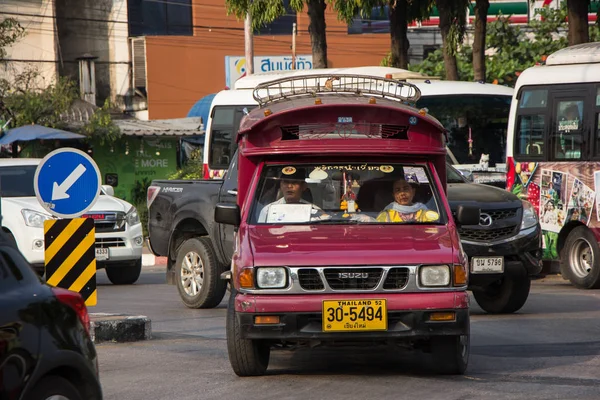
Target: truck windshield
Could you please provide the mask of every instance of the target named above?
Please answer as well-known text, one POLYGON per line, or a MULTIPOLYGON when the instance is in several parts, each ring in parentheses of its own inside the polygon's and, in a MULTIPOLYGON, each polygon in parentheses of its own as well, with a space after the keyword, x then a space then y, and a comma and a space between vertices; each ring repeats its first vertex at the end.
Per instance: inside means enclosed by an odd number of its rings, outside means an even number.
POLYGON ((34 184, 34 177, 37 166, 34 165, 30 166, 24 166, 2 167, 0 169, 0 197, 35 197, 34 184))
POLYGON ((258 224, 398 224, 432 224, 445 223, 438 206, 438 200, 428 167, 423 164, 391 164, 366 162, 359 163, 303 164, 268 165, 263 168, 252 209, 251 223, 258 224))

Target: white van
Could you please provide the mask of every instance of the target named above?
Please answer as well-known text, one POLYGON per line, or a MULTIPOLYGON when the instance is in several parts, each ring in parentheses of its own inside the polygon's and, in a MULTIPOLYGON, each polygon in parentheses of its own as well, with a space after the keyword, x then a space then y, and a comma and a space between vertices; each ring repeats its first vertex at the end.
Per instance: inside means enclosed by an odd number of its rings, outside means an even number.
POLYGON ((337 68, 322 70, 303 70, 265 74, 256 74, 239 79, 234 85, 234 89, 221 91, 213 99, 207 125, 203 156, 203 179, 222 178, 235 148, 233 139, 244 113, 258 105, 253 97, 253 90, 258 84, 283 77, 311 75, 325 72, 332 75, 350 74, 383 77, 390 75, 395 79, 406 80, 416 85, 421 90, 421 98, 417 103, 417 107, 424 107, 448 129, 448 161, 463 171, 469 171, 476 182, 485 183, 498 181, 498 186, 503 186, 505 178, 506 140, 507 125, 513 89, 505 86, 475 82, 442 81, 435 78, 402 69, 388 67, 370 66, 369 67, 337 68))

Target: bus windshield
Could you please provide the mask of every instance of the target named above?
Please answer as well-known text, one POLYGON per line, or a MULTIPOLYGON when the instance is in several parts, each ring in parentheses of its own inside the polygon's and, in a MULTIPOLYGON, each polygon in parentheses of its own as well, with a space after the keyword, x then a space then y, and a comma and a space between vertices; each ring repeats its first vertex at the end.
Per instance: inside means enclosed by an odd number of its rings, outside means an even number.
POLYGON ((429 114, 438 119, 448 131, 448 146, 459 164, 479 164, 484 154, 489 156, 489 167, 493 167, 497 164, 504 164, 506 157, 506 139, 508 119, 512 97, 508 95, 460 95, 449 96, 432 96, 422 97, 416 105, 420 108, 424 107, 429 110, 429 114))

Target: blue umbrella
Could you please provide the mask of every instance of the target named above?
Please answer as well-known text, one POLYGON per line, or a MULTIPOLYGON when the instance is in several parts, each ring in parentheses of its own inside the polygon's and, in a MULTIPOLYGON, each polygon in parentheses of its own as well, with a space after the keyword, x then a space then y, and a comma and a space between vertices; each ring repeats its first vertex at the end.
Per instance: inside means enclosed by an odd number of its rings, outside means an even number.
POLYGON ((187 117, 201 117, 205 127, 207 123, 210 109, 212 101, 216 94, 210 94, 197 101, 188 113, 187 117))
POLYGON ((50 128, 38 125, 32 124, 8 130, 2 138, 0 138, 0 145, 10 144, 16 141, 29 141, 34 140, 57 139, 82 139, 86 137, 83 135, 54 128, 50 128))

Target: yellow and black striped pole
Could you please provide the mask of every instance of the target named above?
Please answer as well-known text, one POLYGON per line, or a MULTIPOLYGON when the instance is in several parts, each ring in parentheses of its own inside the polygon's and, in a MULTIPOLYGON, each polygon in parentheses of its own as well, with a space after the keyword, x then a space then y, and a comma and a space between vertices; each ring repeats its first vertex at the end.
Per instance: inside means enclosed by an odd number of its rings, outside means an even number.
POLYGON ((95 244, 95 230, 93 218, 76 218, 68 219, 47 220, 44 224, 45 256, 46 280, 49 285, 66 289, 80 293, 88 306, 97 305, 95 244))

